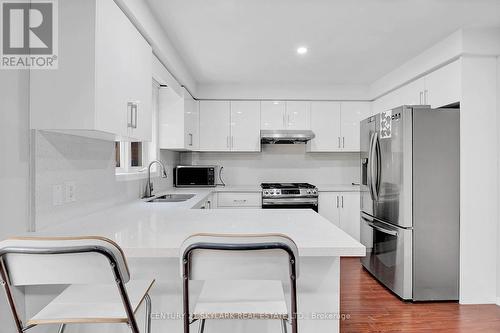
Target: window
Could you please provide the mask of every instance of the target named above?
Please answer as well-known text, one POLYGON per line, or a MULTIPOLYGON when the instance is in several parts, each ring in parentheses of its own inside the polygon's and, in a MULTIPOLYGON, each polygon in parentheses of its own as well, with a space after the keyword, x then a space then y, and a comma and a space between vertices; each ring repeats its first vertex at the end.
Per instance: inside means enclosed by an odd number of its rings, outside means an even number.
MULTIPOLYGON (((148 166, 149 162, 158 158, 159 151, 158 146, 158 119, 159 115, 158 108, 158 94, 159 84, 154 81, 153 84, 153 93, 152 114, 153 118, 152 125, 152 142, 137 142, 115 141, 115 158, 116 174, 133 174, 141 171, 148 166)), ((156 173, 156 166, 153 166, 151 171, 156 173)))

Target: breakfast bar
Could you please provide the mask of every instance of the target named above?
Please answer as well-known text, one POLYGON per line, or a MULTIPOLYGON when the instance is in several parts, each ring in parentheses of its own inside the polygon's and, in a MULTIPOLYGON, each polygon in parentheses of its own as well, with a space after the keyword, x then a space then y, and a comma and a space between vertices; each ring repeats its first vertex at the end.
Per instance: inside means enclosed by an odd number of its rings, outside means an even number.
MULTIPOLYGON (((150 293, 153 305, 152 316, 152 332, 182 332, 182 281, 180 273, 180 248, 183 241, 191 235, 199 233, 244 234, 278 233, 292 238, 298 246, 300 274, 297 279, 298 303, 298 323, 300 332, 339 332, 339 321, 347 315, 340 312, 340 257, 359 257, 365 255, 365 248, 346 233, 312 210, 260 209, 222 209, 214 210, 190 209, 210 194, 210 190, 196 190, 194 197, 184 202, 170 203, 153 203, 139 200, 72 220, 52 228, 38 231, 36 236, 61 236, 96 235, 110 238, 122 248, 128 261, 133 279, 155 278, 156 282, 150 293)), ((205 332, 280 332, 280 322, 268 320, 228 320, 207 321, 205 332)), ((67 327, 66 332, 118 332, 116 326, 91 325, 87 327, 67 327)), ((44 297, 50 299, 49 295, 34 286, 26 289, 26 298, 39 301, 26 304, 40 303, 44 297)), ((196 300, 203 282, 193 281, 190 298, 196 300)), ((197 324, 192 324, 192 330, 196 332, 197 324)), ((27 308, 27 312, 40 310, 27 308)), ((123 324, 123 332, 127 332, 127 327, 123 324)), ((285 295, 290 289, 285 286, 285 295)), ((143 315, 138 314, 139 322, 143 315)))

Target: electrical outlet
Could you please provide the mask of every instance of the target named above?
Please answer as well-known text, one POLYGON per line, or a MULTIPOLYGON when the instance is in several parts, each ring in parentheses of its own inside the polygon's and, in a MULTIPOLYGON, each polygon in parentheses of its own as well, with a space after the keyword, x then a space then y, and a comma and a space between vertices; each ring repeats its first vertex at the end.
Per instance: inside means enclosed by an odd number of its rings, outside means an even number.
POLYGON ((52 186, 52 201, 54 206, 57 206, 62 205, 63 201, 63 186, 59 184, 52 186))
POLYGON ((65 182, 65 202, 67 203, 76 201, 76 183, 72 181, 68 182, 65 182))

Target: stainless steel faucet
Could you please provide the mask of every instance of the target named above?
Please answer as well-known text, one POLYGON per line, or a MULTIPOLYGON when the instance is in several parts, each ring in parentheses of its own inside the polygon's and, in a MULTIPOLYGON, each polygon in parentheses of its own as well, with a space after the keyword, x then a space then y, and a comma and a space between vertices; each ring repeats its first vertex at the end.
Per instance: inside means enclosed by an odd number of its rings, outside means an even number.
POLYGON ((156 163, 160 165, 161 170, 162 174, 162 178, 167 178, 166 168, 162 162, 158 160, 155 160, 151 162, 147 168, 147 182, 143 198, 149 198, 153 196, 152 194, 153 188, 153 184, 151 181, 151 166, 156 163))

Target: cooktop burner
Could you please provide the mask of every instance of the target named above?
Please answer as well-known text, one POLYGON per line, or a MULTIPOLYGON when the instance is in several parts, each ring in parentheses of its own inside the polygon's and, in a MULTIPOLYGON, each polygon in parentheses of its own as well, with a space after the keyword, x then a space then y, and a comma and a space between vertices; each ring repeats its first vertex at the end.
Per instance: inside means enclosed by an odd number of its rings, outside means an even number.
POLYGON ((316 188, 315 186, 307 183, 262 183, 261 186, 264 189, 302 189, 300 188, 307 189, 312 189, 316 188))

